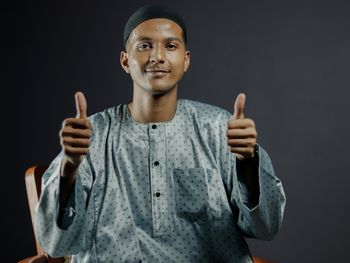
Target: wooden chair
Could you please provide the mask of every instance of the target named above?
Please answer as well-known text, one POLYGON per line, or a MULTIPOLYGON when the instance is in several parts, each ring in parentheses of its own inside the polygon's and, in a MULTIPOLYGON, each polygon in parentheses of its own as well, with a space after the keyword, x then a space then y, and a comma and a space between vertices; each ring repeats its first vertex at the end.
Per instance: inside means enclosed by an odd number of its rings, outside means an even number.
MULTIPOLYGON (((32 166, 26 170, 25 175, 25 183, 27 195, 30 211, 33 228, 34 230, 34 224, 35 208, 38 203, 39 197, 41 193, 41 178, 48 166, 32 166)), ((36 256, 29 257, 18 262, 19 263, 70 263, 70 257, 53 258, 46 254, 40 245, 36 237, 35 238, 37 252, 36 256)), ((253 259, 255 263, 275 263, 275 262, 254 256, 253 259)))
MULTIPOLYGON (((41 191, 41 178, 48 166, 33 166, 26 170, 25 175, 25 183, 30 212, 33 228, 34 230, 34 224, 35 208, 38 203, 39 198, 41 191)), ((17 263, 65 263, 70 262, 70 258, 68 257, 57 258, 53 258, 46 254, 43 249, 40 245, 36 237, 35 238, 37 252, 36 256, 29 257, 22 260, 17 263)))

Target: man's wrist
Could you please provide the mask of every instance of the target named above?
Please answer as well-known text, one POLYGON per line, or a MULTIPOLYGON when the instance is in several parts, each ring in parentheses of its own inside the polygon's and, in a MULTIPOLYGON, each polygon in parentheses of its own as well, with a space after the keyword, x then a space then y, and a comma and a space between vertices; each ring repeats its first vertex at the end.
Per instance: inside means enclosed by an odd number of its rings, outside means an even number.
POLYGON ((258 165, 259 161, 259 146, 257 143, 254 147, 254 156, 250 158, 246 158, 242 159, 236 158, 237 167, 238 166, 254 165, 258 165))

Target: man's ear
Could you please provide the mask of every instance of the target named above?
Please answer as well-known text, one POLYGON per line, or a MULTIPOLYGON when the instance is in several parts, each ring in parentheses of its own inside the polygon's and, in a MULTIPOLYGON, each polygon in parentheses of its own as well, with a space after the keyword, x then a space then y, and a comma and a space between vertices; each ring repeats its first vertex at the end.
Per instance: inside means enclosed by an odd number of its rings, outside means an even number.
POLYGON ((121 51, 120 56, 120 63, 125 72, 128 74, 130 73, 129 68, 128 59, 128 55, 126 51, 121 51))
POLYGON ((190 51, 187 50, 185 53, 185 57, 184 68, 184 72, 188 72, 187 71, 190 65, 190 51))

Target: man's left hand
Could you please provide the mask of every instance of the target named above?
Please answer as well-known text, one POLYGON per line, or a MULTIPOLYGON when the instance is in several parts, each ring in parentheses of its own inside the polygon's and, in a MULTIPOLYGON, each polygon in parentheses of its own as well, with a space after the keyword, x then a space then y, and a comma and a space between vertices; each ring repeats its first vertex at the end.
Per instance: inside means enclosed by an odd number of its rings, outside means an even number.
POLYGON ((239 160, 254 158, 256 140, 257 142, 257 133, 254 121, 251 119, 244 117, 244 109, 246 96, 242 93, 237 96, 234 107, 234 114, 228 122, 228 128, 227 132, 228 144, 230 147, 230 151, 236 155, 239 160))

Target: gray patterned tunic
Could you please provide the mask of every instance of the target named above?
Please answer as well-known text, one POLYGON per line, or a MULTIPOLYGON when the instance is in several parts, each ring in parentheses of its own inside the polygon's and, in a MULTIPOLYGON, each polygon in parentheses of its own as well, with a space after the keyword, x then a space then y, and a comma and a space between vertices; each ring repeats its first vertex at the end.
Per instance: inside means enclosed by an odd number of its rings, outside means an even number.
POLYGON ((79 167, 74 189, 64 210, 63 224, 57 224, 59 210, 59 171, 62 153, 51 163, 42 180, 42 193, 36 212, 36 234, 45 251, 52 256, 73 255, 72 262, 241 262, 252 262, 250 252, 245 240, 245 236, 269 240, 279 231, 283 216, 285 203, 285 196, 280 180, 276 177, 268 155, 260 146, 258 151, 259 161, 259 182, 260 192, 258 204, 251 204, 246 186, 238 179, 235 156, 228 150, 226 132, 230 113, 218 107, 189 100, 178 100, 177 110, 173 119, 167 122, 151 123, 138 123, 132 117, 126 104, 111 108, 89 117, 93 126, 93 136, 89 154, 83 161, 79 167))

